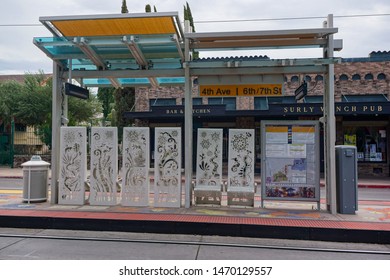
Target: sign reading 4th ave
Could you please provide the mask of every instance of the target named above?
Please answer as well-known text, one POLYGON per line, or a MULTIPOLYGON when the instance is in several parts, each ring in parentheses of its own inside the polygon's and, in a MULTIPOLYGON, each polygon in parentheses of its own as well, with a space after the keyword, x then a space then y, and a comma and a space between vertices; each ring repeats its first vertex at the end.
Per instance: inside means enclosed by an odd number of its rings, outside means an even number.
POLYGON ((248 84, 246 85, 199 85, 200 96, 211 97, 248 96, 282 96, 282 84, 248 84))

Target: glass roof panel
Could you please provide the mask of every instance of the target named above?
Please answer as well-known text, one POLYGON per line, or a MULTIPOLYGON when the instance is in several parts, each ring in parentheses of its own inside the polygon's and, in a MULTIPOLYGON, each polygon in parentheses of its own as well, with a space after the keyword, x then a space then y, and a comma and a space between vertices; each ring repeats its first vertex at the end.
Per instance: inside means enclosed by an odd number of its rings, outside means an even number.
MULTIPOLYGON (((96 66, 105 65, 105 68, 113 70, 128 69, 127 70, 145 68, 145 66, 140 66, 136 59, 134 54, 122 37, 118 36, 111 36, 107 37, 76 37, 72 38, 60 37, 44 37, 34 38, 34 43, 52 59, 61 62, 63 66, 68 67, 68 60, 72 59, 74 64, 71 69, 97 70, 97 67, 90 67, 95 64, 96 66), (85 50, 86 48, 90 50, 95 58, 99 61, 101 61, 100 65, 96 65, 96 61, 91 58, 91 52, 85 50)), ((134 42, 137 46, 145 60, 149 69, 178 69, 182 68, 182 63, 181 50, 176 41, 172 40, 172 34, 167 35, 149 36, 138 36, 134 42)))
POLYGON ((167 77, 169 78, 163 77, 165 78, 158 78, 156 79, 160 85, 164 85, 169 84, 169 85, 174 84, 183 84, 184 86, 185 81, 184 77, 167 77))

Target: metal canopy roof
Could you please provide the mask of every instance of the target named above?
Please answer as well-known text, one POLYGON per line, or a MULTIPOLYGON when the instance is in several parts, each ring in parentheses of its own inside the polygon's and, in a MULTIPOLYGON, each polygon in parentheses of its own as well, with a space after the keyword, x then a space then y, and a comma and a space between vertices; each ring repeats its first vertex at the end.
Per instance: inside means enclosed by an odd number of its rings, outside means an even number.
POLYGON ((300 66, 304 71, 324 72, 324 65, 336 63, 334 59, 308 59, 289 61, 284 60, 254 61, 234 61, 234 63, 201 61, 189 61, 185 65, 185 57, 184 40, 188 39, 190 44, 188 51, 210 49, 214 50, 245 49, 321 47, 326 48, 329 36, 338 32, 337 28, 300 29, 236 32, 222 32, 184 33, 181 27, 177 12, 160 13, 121 14, 72 16, 40 17, 40 21, 53 33, 54 37, 47 38, 34 38, 34 44, 65 69, 72 71, 72 77, 83 79, 83 85, 92 87, 113 86, 117 87, 132 86, 185 85, 184 68, 189 66, 192 75, 208 75, 208 73, 233 74, 237 73, 243 75, 261 71, 265 73, 298 71, 300 66), (225 69, 230 65, 234 65, 234 69, 225 69))
POLYGON ((185 33, 185 37, 191 39, 190 47, 194 49, 234 49, 239 48, 244 49, 257 48, 272 48, 313 47, 324 47, 327 43, 327 36, 331 35, 338 32, 338 28, 319 28, 315 29, 302 29, 280 30, 255 31, 237 32, 221 32, 211 33, 207 32, 203 33, 185 33))
MULTIPOLYGON (((40 20, 55 36, 48 38, 34 38, 34 43, 53 60, 70 70, 110 70, 181 69, 184 58, 182 43, 183 39, 183 32, 176 12, 168 13, 150 13, 109 15, 77 16, 41 17, 40 20)), ((177 77, 161 77, 157 79, 145 74, 145 77, 130 78, 126 76, 114 78, 87 79, 83 80, 84 85, 89 86, 137 86, 180 85, 184 84, 184 74, 177 77)))

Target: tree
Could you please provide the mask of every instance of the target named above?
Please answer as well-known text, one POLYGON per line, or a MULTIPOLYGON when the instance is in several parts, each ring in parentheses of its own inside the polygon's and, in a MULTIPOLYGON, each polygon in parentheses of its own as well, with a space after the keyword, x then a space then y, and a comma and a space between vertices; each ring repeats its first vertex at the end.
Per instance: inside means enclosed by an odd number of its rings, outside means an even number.
POLYGON ((105 122, 108 118, 109 115, 114 107, 115 100, 114 97, 114 88, 99 88, 98 91, 97 96, 98 100, 102 103, 103 113, 103 121, 105 122))
POLYGON ((52 83, 52 79, 45 76, 43 72, 39 72, 38 74, 26 74, 25 77, 23 87, 23 91, 15 101, 17 105, 17 111, 15 112, 15 116, 20 123, 27 125, 34 126, 43 124, 47 121, 47 117, 51 112, 51 101, 52 83))
POLYGON ((184 20, 189 20, 190 24, 191 28, 192 26, 192 31, 195 32, 195 28, 192 14, 190 7, 187 1, 186 4, 184 7, 184 20))
MULTIPOLYGON (((146 5, 145 6, 145 12, 147 13, 151 13, 151 6, 152 5, 148 4, 146 5)), ((155 5, 153 6, 154 12, 157 12, 156 6, 155 5)))
POLYGON ((0 119, 4 125, 4 129, 8 123, 9 125, 13 117, 15 117, 18 108, 17 105, 17 101, 19 100, 20 96, 24 91, 23 85, 15 81, 8 81, 0 83, 0 119))
MULTIPOLYGON (((195 29, 194 22, 191 10, 189 5, 187 1, 185 6, 184 4, 184 20, 188 20, 192 28, 192 32, 195 32, 195 29)), ((199 52, 197 51, 193 51, 193 58, 195 59, 199 58, 199 52)))
POLYGON ((151 13, 151 8, 150 4, 147 4, 145 7, 145 12, 147 13, 151 13))
POLYGON ((115 123, 113 125, 118 127, 119 129, 119 137, 121 138, 122 133, 123 133, 121 128, 128 126, 132 124, 132 121, 128 120, 129 119, 124 118, 124 113, 131 110, 131 109, 134 105, 135 101, 135 88, 127 87, 123 88, 119 88, 115 89, 114 93, 115 101, 115 109, 112 113, 116 113, 116 117, 112 116, 113 122, 115 119, 115 123))
MULTIPOLYGON (((13 117, 17 123, 34 126, 36 134, 40 136, 42 141, 49 146, 51 145, 52 91, 52 80, 41 72, 37 74, 26 74, 24 82, 22 84, 15 81, 0 83, 0 117, 4 122, 9 123, 13 117)), ((90 95, 89 100, 83 100, 69 96, 68 103, 68 111, 69 125, 74 125, 94 121, 94 117, 101 111, 102 105, 94 95, 90 95)))
POLYGON ((121 9, 121 13, 129 13, 127 6, 126 0, 123 0, 122 3, 121 9))

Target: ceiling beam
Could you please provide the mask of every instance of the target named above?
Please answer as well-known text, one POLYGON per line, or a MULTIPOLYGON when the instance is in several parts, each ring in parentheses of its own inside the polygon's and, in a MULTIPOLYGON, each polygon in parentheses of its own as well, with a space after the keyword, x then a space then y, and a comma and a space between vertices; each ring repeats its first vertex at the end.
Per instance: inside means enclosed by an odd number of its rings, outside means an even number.
POLYGON ((137 62, 141 67, 142 68, 146 68, 148 67, 148 63, 142 51, 139 47, 136 41, 134 36, 130 36, 130 38, 126 37, 128 36, 123 36, 122 42, 126 44, 126 45, 137 62))

